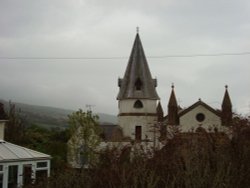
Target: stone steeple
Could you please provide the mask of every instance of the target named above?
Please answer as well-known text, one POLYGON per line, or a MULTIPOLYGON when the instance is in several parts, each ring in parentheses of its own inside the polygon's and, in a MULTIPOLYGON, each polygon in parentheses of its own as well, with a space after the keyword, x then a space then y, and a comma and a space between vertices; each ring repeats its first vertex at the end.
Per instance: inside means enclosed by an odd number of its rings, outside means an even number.
POLYGON ((153 140, 155 136, 152 131, 152 126, 157 122, 158 118, 157 108, 158 100, 160 99, 156 91, 157 84, 156 79, 152 78, 148 64, 139 35, 137 30, 137 33, 135 39, 125 73, 123 78, 118 80, 119 92, 117 97, 119 110, 118 119, 118 124, 121 128, 125 137, 130 137, 131 139, 140 140, 146 139, 153 140))
POLYGON ((157 87, 157 83, 156 79, 152 79, 152 78, 147 61, 140 38, 138 33, 137 32, 136 36, 130 57, 128 63, 123 79, 119 79, 118 82, 118 86, 121 88, 117 97, 117 100, 130 99, 154 99, 158 100, 159 98, 155 88, 157 87))
POLYGON ((222 125, 226 126, 230 126, 232 122, 232 105, 230 97, 228 91, 228 87, 226 84, 225 88, 225 92, 223 100, 222 105, 221 117, 222 125))
POLYGON ((172 83, 172 89, 168 105, 168 124, 171 125, 177 125, 179 124, 178 111, 178 106, 174 90, 174 86, 172 83))

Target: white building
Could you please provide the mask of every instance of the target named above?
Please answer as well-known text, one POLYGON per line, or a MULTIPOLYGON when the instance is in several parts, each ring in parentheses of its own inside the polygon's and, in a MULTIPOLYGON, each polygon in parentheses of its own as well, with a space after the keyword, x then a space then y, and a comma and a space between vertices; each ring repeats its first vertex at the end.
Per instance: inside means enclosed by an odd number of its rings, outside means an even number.
POLYGON ((226 85, 225 93, 223 98, 222 105, 221 109, 215 109, 210 106, 204 102, 200 99, 195 103, 187 108, 183 109, 178 105, 176 99, 174 90, 174 86, 172 84, 172 90, 169 101, 168 106, 168 114, 165 118, 165 124, 168 126, 177 126, 181 132, 194 132, 202 128, 203 129, 208 132, 217 132, 215 131, 223 132, 231 125, 232 121, 232 106, 230 97, 228 92, 228 88, 226 85))
POLYGON ((23 147, 4 141, 4 128, 6 120, 5 121, 5 116, 3 113, 3 106, 0 102, 0 188, 17 187, 21 187, 27 183, 34 183, 37 177, 45 176, 50 177, 50 162, 51 156, 23 147))

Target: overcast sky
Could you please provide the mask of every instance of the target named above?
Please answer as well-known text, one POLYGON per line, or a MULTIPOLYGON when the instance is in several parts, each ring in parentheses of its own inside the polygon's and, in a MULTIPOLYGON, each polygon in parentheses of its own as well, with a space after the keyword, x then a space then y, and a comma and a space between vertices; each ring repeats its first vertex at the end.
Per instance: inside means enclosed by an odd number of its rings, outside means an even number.
POLYGON ((150 58, 154 56, 170 56, 181 55, 235 53, 250 52, 250 0, 128 0, 124 1, 118 0, 0 0, 0 98, 24 103, 65 108, 76 110, 79 108, 86 109, 86 104, 95 105, 92 110, 116 115, 118 111, 116 97, 118 93, 117 78, 123 77, 136 33, 136 26, 140 27, 140 35, 152 76, 158 78, 158 85, 157 89, 164 109, 166 111, 172 83, 174 83, 177 99, 182 107, 188 107, 200 98, 214 108, 220 108, 225 89, 224 85, 228 84, 234 111, 238 113, 249 114, 250 110, 250 55, 238 55, 150 58), (101 59, 7 59, 3 57, 11 58, 22 57, 27 58, 31 57, 46 58, 54 57, 59 58, 69 58, 88 57, 101 59), (102 59, 102 57, 120 57, 113 59, 102 59))

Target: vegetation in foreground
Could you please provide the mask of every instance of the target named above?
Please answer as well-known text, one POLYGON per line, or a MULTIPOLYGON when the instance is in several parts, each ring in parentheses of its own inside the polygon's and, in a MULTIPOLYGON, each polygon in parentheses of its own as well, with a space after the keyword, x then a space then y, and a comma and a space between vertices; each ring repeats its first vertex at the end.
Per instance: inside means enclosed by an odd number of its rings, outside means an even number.
POLYGON ((195 133, 187 135, 177 135, 171 140, 169 140, 165 147, 160 151, 156 151, 153 158, 148 159, 147 155, 137 155, 130 159, 130 148, 126 148, 120 152, 115 149, 108 149, 104 152, 100 154, 100 161, 89 169, 81 169, 75 170, 68 167, 66 163, 66 143, 69 138, 69 132, 64 130, 48 130, 34 126, 24 130, 22 138, 18 141, 27 147, 47 153, 53 156, 52 165, 52 174, 50 178, 39 181, 34 185, 27 185, 24 187, 42 187, 65 188, 72 187, 76 188, 85 187, 137 187, 142 188, 146 187, 151 188, 157 187, 178 188, 208 188, 212 187, 221 188, 245 188, 250 187, 250 126, 249 119, 239 118, 235 118, 234 122, 232 139, 229 139, 227 135, 220 133, 213 134, 204 132, 195 133))
POLYGON ((117 155, 118 151, 115 149, 108 149, 101 154, 99 163, 89 169, 82 169, 74 170, 64 166, 60 171, 54 170, 51 177, 48 181, 40 181, 35 187, 42 187, 65 188, 72 187, 76 188, 85 187, 131 187, 142 188, 146 187, 151 188, 157 187, 178 188, 214 188, 245 188, 250 187, 250 129, 249 120, 245 119, 238 119, 234 126, 233 138, 229 139, 227 135, 220 133, 213 134, 204 132, 195 133, 187 135, 177 135, 167 143, 165 147, 160 151, 156 151, 153 158, 148 159, 146 155, 136 155, 132 160, 130 157, 130 148, 126 148, 117 155))

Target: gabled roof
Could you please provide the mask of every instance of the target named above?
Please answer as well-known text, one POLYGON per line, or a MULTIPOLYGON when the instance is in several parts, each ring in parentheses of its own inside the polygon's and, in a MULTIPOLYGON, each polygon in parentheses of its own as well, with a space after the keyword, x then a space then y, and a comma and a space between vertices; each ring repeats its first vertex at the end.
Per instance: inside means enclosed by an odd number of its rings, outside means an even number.
POLYGON ((200 106, 202 106, 211 112, 217 115, 218 116, 220 116, 220 113, 205 103, 199 99, 199 101, 198 101, 189 107, 179 112, 179 117, 180 117, 189 112, 198 106, 202 105, 200 106))
POLYGON ((16 161, 32 161, 37 160, 50 159, 51 157, 51 156, 46 154, 35 151, 27 148, 10 143, 2 140, 0 140, 0 164, 1 162, 16 161))
POLYGON ((119 85, 120 89, 119 93, 117 97, 117 100, 133 98, 150 99, 159 99, 159 97, 156 91, 155 87, 157 86, 156 81, 156 79, 152 79, 152 78, 146 58, 139 35, 138 33, 137 33, 132 50, 128 63, 125 73, 124 77, 123 79, 119 79, 119 85), (137 83, 139 85, 140 89, 136 88, 137 83))

